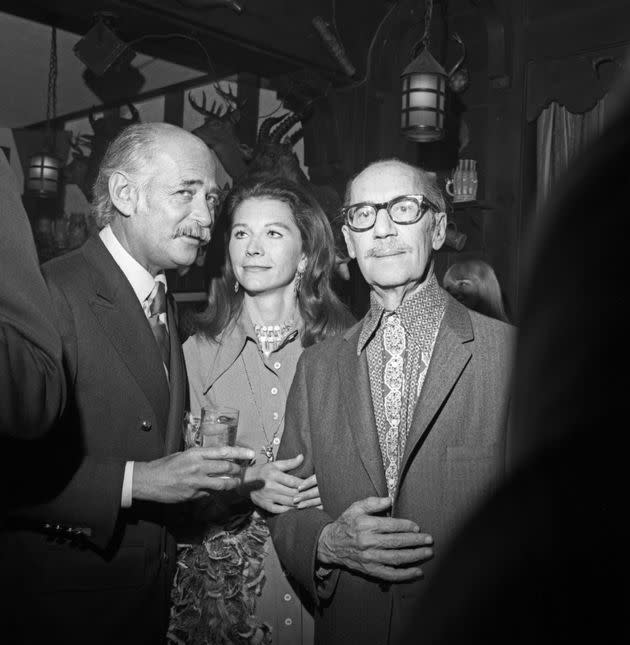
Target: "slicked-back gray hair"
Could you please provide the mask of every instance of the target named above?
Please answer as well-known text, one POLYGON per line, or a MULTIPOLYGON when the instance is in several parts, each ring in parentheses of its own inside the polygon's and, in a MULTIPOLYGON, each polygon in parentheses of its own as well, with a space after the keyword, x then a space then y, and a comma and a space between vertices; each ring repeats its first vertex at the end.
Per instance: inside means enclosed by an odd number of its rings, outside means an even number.
POLYGON ((101 162, 93 188, 93 197, 91 205, 91 212, 99 229, 110 223, 119 213, 111 200, 108 183, 112 174, 117 171, 125 172, 141 184, 145 177, 147 165, 158 150, 159 144, 159 136, 175 126, 163 123, 135 123, 122 130, 109 144, 101 162))
POLYGON ((413 172, 419 187, 428 199, 436 205, 442 212, 446 212, 446 204, 443 193, 440 189, 435 174, 396 158, 387 158, 370 163, 364 168, 358 172, 347 182, 344 200, 344 206, 350 205, 350 196, 352 185, 355 179, 366 170, 376 167, 391 165, 398 165, 407 168, 413 172))

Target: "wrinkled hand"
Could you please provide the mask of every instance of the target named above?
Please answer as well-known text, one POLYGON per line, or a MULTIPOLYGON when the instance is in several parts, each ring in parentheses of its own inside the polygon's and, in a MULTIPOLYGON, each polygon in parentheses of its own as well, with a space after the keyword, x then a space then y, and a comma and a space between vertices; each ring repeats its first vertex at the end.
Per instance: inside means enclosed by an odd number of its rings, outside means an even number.
POLYGON ((370 497, 352 504, 338 519, 324 527, 318 542, 318 560, 325 565, 341 565, 384 581, 393 582, 407 581, 422 577, 423 573, 419 565, 433 556, 431 535, 419 532, 419 528, 414 522, 405 519, 373 516, 391 507, 391 498, 370 497))
MULTIPOLYGON (((310 504, 313 499, 312 484, 307 485, 308 492, 300 492, 306 490, 301 487, 313 478, 304 479, 291 475, 286 472, 297 468, 303 461, 303 455, 299 454, 294 458, 270 462, 260 465, 251 466, 246 469, 243 479, 243 490, 249 494, 252 501, 258 506, 272 513, 279 514, 296 507, 295 498, 305 494, 307 496, 300 501, 305 501, 310 504)), ((319 494, 317 490, 316 500, 319 504, 319 494)))
POLYGON ((239 485, 243 467, 231 460, 252 460, 255 452, 249 448, 239 447, 203 448, 197 447, 149 462, 134 462, 132 494, 134 499, 168 503, 178 503, 200 498, 209 495, 211 491, 217 491, 234 489, 239 485))

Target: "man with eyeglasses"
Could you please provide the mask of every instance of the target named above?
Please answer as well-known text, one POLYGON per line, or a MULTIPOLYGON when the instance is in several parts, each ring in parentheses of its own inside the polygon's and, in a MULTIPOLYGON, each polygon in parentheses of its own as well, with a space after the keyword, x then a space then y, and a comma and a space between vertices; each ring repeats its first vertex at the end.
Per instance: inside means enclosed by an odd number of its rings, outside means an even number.
POLYGON ((306 349, 300 360, 287 404, 286 427, 278 457, 301 453, 306 457, 296 476, 317 475, 323 509, 292 510, 269 519, 273 538, 286 569, 310 592, 316 603, 316 642, 328 645, 410 643, 422 635, 422 617, 417 611, 425 582, 460 522, 500 480, 503 473, 514 328, 465 308, 437 284, 432 255, 444 244, 446 226, 445 202, 434 175, 395 159, 373 162, 348 183, 343 230, 350 257, 355 259, 370 288, 370 309, 364 318, 344 335, 306 349))

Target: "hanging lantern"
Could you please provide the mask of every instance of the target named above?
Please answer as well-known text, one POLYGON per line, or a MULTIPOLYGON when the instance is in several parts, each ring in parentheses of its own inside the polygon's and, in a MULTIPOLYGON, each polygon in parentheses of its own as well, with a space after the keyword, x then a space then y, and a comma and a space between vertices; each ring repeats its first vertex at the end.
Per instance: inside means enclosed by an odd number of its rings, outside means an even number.
POLYGON ((48 198, 57 196, 59 189, 59 182, 61 174, 61 162, 54 154, 55 138, 51 122, 56 116, 57 53, 56 28, 52 27, 48 82, 46 128, 43 147, 42 151, 30 158, 28 168, 26 183, 27 190, 35 192, 40 197, 48 198))
POLYGON ((60 160, 49 154, 43 152, 30 158, 27 176, 27 189, 36 192, 42 197, 52 197, 56 195, 58 191, 61 166, 60 160))
POLYGON ((401 75, 402 86, 401 127, 404 136, 416 142, 428 142, 437 141, 443 138, 446 110, 446 91, 448 76, 444 69, 429 52, 430 27, 432 14, 432 0, 425 0, 424 34, 413 50, 413 59, 401 75), (421 46, 422 54, 416 55, 421 46))
POLYGON ((401 76, 402 82, 402 97, 401 128, 406 137, 417 142, 428 142, 440 140, 444 135, 444 126, 446 111, 446 91, 448 76, 442 67, 425 47, 423 52, 408 65, 401 76))

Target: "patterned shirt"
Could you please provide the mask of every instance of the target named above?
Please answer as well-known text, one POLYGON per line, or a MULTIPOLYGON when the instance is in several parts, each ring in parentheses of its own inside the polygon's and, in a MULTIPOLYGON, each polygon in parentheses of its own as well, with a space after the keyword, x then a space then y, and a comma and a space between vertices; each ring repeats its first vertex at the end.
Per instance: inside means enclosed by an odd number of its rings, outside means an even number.
POLYGON ((369 379, 374 411, 389 495, 394 498, 397 486, 399 470, 416 404, 422 388, 448 298, 433 274, 412 296, 405 299, 394 312, 386 311, 372 292, 370 309, 364 321, 358 343, 357 353, 367 352, 369 379))

